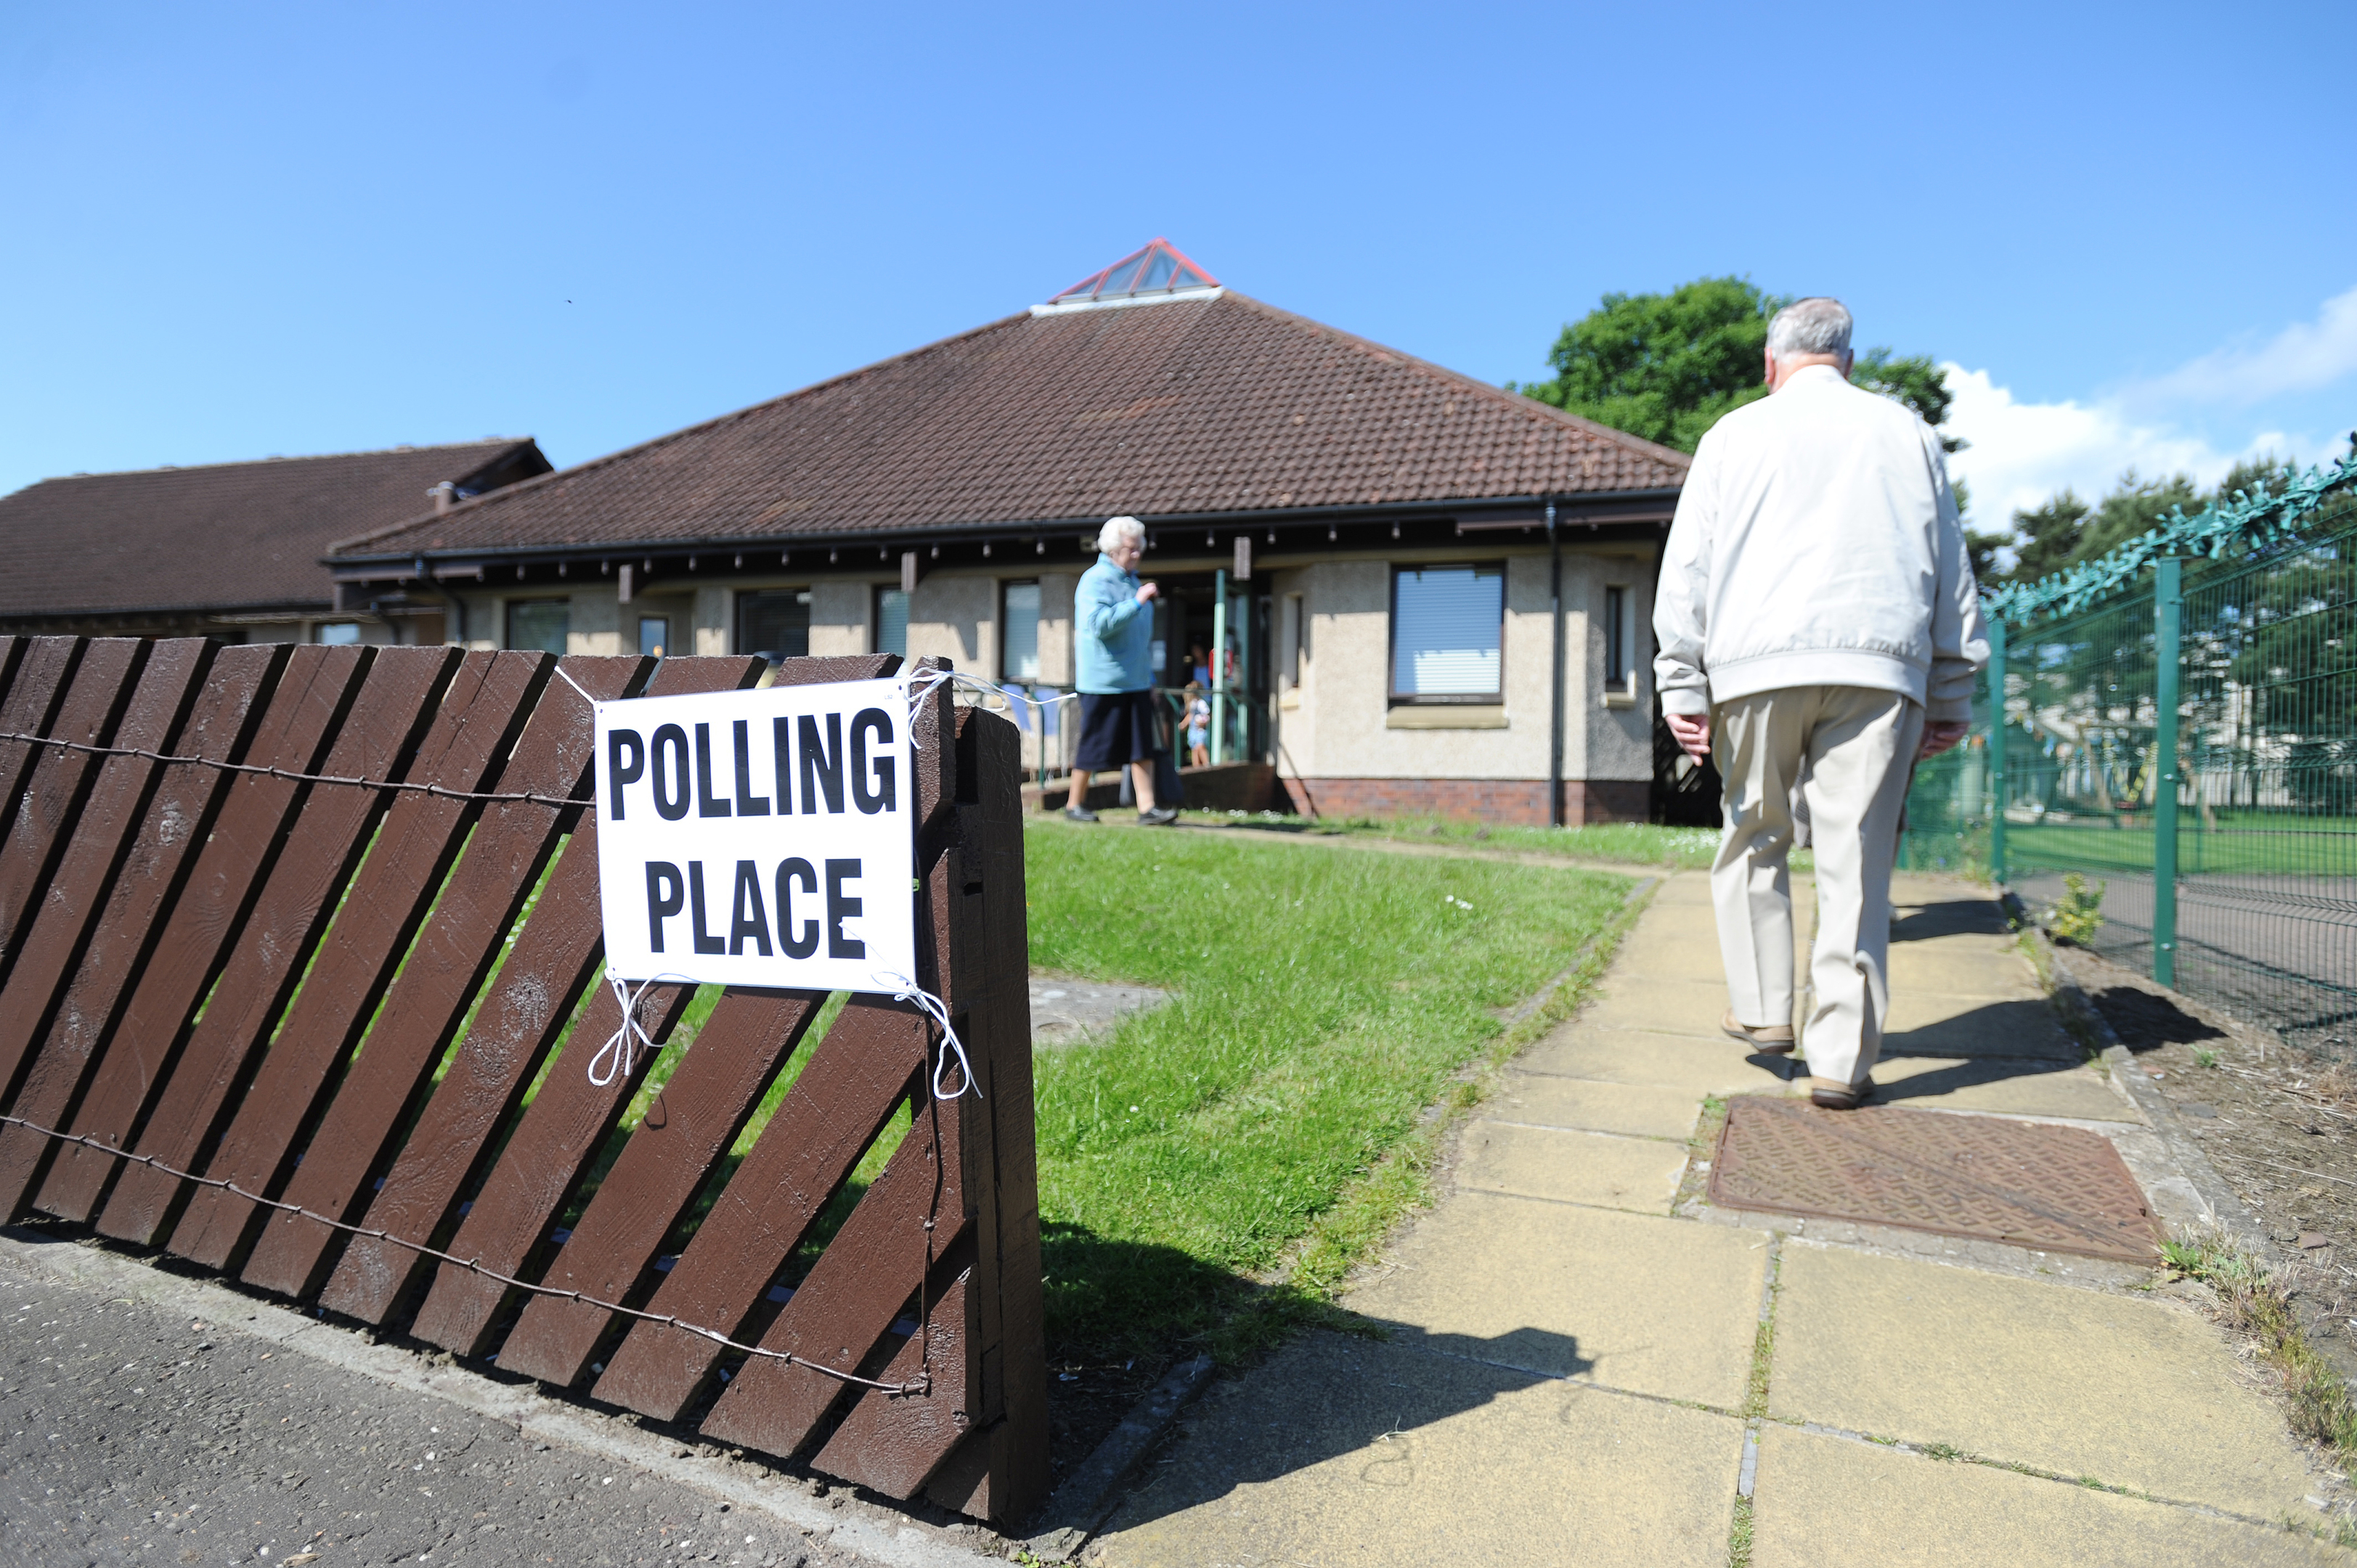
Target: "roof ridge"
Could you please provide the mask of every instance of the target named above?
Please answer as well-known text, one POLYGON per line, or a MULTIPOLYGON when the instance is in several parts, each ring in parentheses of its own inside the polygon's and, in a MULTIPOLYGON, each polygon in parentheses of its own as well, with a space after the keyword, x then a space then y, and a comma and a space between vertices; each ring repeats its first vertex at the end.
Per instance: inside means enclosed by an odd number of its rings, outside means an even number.
POLYGON ((1681 468, 1691 467, 1692 456, 1515 392, 1510 392, 1392 346, 1272 305, 1229 286, 1222 297, 1232 298, 1265 314, 1345 341, 1353 347, 1398 358, 1410 369, 1477 392, 1511 412, 1540 420, 1566 424, 1584 434, 1603 438, 1652 460, 1667 462, 1681 468))
POLYGON ((442 512, 426 511, 367 532, 330 542, 326 549, 331 554, 389 538, 425 523, 446 521, 460 515, 478 515, 497 503, 512 500, 555 481, 594 472, 619 462, 857 379, 896 364, 909 361, 984 334, 1031 319, 1027 309, 884 358, 757 403, 745 405, 616 450, 463 500, 442 512))
POLYGON ((52 475, 35 480, 33 484, 205 471, 238 467, 260 467, 274 465, 331 461, 350 458, 387 456, 408 453, 427 453, 462 449, 522 446, 537 439, 530 435, 519 436, 491 436, 472 441, 412 445, 328 453, 316 453, 191 464, 165 464, 139 468, 52 475))

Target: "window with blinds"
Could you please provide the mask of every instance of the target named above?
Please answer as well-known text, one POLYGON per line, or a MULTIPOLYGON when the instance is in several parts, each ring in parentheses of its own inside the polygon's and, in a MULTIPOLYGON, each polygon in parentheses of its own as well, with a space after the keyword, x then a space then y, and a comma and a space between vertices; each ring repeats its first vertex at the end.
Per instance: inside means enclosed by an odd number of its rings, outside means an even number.
POLYGON ((909 594, 899 588, 877 588, 876 595, 874 618, 875 639, 873 651, 895 653, 906 657, 908 650, 909 594))
POLYGON ((1396 568, 1394 573, 1392 698, 1394 702, 1501 702, 1502 565, 1396 568))
POLYGON ((1003 592, 1002 637, 1002 680, 1037 682, 1039 673, 1039 634, 1041 588, 1037 581, 1006 583, 1003 592))

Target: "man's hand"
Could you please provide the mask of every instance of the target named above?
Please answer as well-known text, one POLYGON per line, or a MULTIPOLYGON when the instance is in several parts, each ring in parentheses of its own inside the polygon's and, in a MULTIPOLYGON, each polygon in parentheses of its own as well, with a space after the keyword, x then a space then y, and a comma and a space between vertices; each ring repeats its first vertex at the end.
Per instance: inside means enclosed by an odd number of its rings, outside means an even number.
POLYGON ((1970 727, 1967 722, 1935 721, 1925 724, 1919 751, 1919 759, 1927 759, 1953 748, 1964 738, 1970 727))
POLYGON ((1141 585, 1135 594, 1136 602, 1142 605, 1147 603, 1158 596, 1158 585, 1153 582, 1147 582, 1141 585))
POLYGON ((1708 715, 1688 715, 1671 714, 1665 715, 1665 721, 1677 742, 1689 757, 1698 763, 1708 762, 1710 746, 1711 725, 1708 715))

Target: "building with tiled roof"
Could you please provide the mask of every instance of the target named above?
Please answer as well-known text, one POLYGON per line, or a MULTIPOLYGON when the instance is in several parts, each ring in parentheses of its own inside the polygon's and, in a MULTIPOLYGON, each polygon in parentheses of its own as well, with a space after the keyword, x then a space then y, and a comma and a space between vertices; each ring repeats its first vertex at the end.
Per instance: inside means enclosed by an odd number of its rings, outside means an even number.
MULTIPOLYGON (((1159 240, 1025 313, 623 451, 344 540, 330 559, 346 607, 382 614, 448 605, 452 637, 479 646, 829 653, 890 648, 1033 687, 1071 682, 1072 593, 1106 516, 1134 514, 1149 528, 1145 573, 1164 585, 1156 634, 1160 682, 1175 690, 1225 641, 1217 753, 1275 767, 1294 805, 1335 813, 1431 811, 1540 822, 1642 817, 1653 768, 1646 626, 1655 560, 1688 457, 1244 296, 1159 240)), ((1060 739, 1033 737, 1034 752, 1053 769, 1060 739)))
POLYGON ((336 588, 321 557, 337 539, 382 527, 552 469, 532 439, 495 438, 471 443, 49 478, 0 498, 0 632, 104 635, 205 635, 226 640, 442 640, 446 634, 438 612, 418 623, 335 608, 336 588))

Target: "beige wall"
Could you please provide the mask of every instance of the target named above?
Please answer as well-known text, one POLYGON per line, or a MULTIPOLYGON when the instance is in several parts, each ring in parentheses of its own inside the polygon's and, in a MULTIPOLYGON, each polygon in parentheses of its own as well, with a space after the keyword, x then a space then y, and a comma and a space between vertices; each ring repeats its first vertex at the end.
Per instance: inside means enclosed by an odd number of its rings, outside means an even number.
POLYGON ((1069 686, 1075 678, 1073 658, 1072 620, 1079 574, 1044 573, 1038 578, 1040 585, 1040 618, 1039 645, 1041 682, 1069 686))
MULTIPOLYGON (((1500 560, 1507 566, 1501 675, 1503 701, 1497 708, 1453 709, 1389 703, 1391 559, 1358 558, 1275 566, 1270 571, 1278 732, 1287 753, 1286 770, 1315 778, 1544 779, 1549 771, 1552 633, 1545 553, 1467 551, 1418 554, 1416 562, 1500 560), (1300 690, 1289 693, 1287 630, 1299 640, 1300 690), (1298 628, 1288 628, 1287 599, 1299 595, 1298 628)), ((1603 588, 1609 582, 1631 588, 1639 661, 1650 657, 1651 555, 1621 557, 1568 549, 1564 555, 1565 672, 1564 777, 1568 779, 1646 779, 1652 770, 1650 676, 1641 670, 1636 698, 1628 706, 1608 706, 1601 688, 1603 588)))

